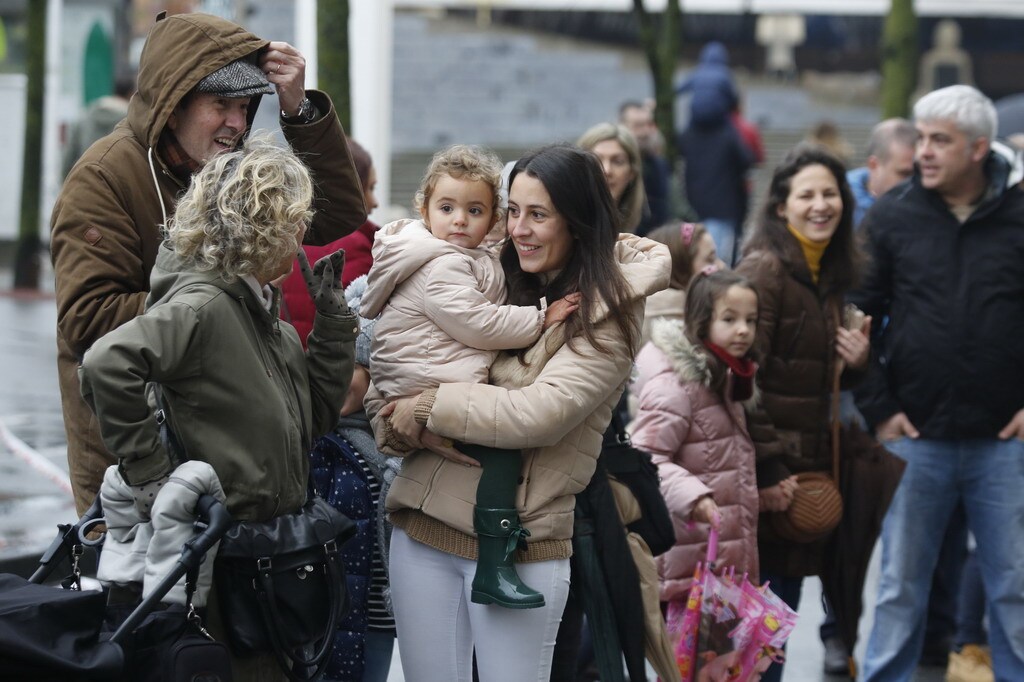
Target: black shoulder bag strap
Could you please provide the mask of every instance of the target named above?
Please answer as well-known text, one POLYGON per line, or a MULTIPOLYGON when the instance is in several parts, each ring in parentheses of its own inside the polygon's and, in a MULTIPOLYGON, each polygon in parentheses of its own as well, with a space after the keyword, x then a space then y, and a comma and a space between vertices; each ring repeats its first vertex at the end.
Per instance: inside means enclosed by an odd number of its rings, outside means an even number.
POLYGON ((189 459, 185 450, 171 427, 170 414, 164 403, 161 384, 153 383, 152 387, 154 399, 157 408, 155 416, 159 429, 161 442, 171 459, 172 468, 176 467, 189 459))

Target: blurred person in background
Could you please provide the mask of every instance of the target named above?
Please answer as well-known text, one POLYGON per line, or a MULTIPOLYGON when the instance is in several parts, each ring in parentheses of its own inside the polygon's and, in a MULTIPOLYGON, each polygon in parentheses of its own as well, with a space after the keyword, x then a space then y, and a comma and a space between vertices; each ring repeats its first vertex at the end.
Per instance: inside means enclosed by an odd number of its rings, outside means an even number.
POLYGON ((639 236, 644 236, 653 229, 667 222, 671 214, 671 200, 670 193, 672 168, 663 152, 664 142, 654 120, 653 112, 649 106, 637 101, 627 101, 620 106, 619 115, 619 123, 629 129, 637 140, 641 155, 643 184, 646 200, 646 206, 636 232, 639 236))
POLYGON ((135 73, 121 75, 115 79, 113 93, 96 99, 90 104, 77 122, 72 126, 64 152, 63 169, 65 176, 89 146, 111 132, 117 124, 127 116, 129 101, 136 88, 136 80, 135 73))
POLYGON ((646 200, 640 149, 633 134, 624 126, 611 123, 601 123, 592 127, 582 134, 576 145, 595 154, 600 162, 607 185, 617 210, 620 232, 635 233, 641 222, 646 200))
POLYGON ((814 125, 807 135, 806 141, 815 144, 821 145, 837 158, 845 167, 850 165, 854 153, 854 148, 843 136, 839 128, 833 121, 823 120, 814 125))
MULTIPOLYGON (((379 226, 368 219, 351 234, 322 246, 303 245, 308 261, 314 262, 324 255, 343 249, 346 255, 341 285, 347 287, 357 278, 368 273, 373 262, 371 249, 379 226)), ((282 296, 281 317, 295 327, 304 346, 312 325, 315 310, 299 268, 293 267, 292 271, 281 283, 282 296)), ((365 148, 353 139, 348 138, 348 145, 363 194, 363 200, 368 213, 380 206, 376 197, 377 175, 371 157, 365 148)))
MULTIPOLYGON (((864 216, 876 199, 912 175, 917 132, 912 123, 903 118, 891 118, 876 124, 870 135, 865 166, 848 171, 847 179, 855 200, 854 225, 858 229, 864 216)), ((955 592, 952 588, 960 565, 956 558, 961 553, 954 550, 951 554, 952 567, 946 572, 942 567, 946 562, 941 562, 936 571, 933 606, 930 610, 929 631, 934 634, 927 639, 937 641, 933 649, 937 658, 944 661, 952 628, 955 592)), ((830 604, 825 600, 825 617, 819 633, 825 649, 823 666, 826 673, 841 674, 848 670, 849 653, 838 634, 835 615, 830 604)), ((857 423, 862 429, 867 427, 855 406, 852 391, 841 391, 840 406, 841 418, 844 424, 857 423)), ((960 533, 954 533, 959 539, 960 545, 965 538, 965 525, 959 523, 960 533)), ((951 548, 957 545, 957 538, 951 538, 951 548)))
POLYGON ((704 268, 710 266, 726 267, 718 256, 714 241, 703 225, 691 223, 673 223, 661 226, 647 235, 652 239, 668 246, 672 261, 672 273, 669 288, 655 293, 648 297, 645 312, 641 343, 646 344, 650 339, 650 329, 653 320, 665 318, 683 320, 686 292, 693 277, 704 268))
POLYGON ((914 153, 917 136, 917 132, 912 123, 904 118, 890 118, 879 123, 872 129, 867 149, 867 157, 864 166, 850 170, 846 175, 856 202, 854 217, 855 227, 859 228, 864 216, 877 199, 894 187, 912 176, 914 169, 914 153))

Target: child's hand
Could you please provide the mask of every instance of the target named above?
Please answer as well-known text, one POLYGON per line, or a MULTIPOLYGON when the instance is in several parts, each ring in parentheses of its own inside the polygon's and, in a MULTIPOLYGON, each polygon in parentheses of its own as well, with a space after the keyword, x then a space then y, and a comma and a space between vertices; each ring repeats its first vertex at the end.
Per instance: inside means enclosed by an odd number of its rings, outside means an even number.
POLYGON ((695 505, 691 516, 694 521, 710 524, 714 528, 719 528, 721 517, 719 509, 710 495, 705 495, 699 499, 695 505))
POLYGON ((545 316, 542 329, 546 330, 555 324, 563 321, 573 312, 579 308, 579 303, 581 294, 577 292, 568 295, 563 298, 556 301, 548 306, 545 312, 545 316))

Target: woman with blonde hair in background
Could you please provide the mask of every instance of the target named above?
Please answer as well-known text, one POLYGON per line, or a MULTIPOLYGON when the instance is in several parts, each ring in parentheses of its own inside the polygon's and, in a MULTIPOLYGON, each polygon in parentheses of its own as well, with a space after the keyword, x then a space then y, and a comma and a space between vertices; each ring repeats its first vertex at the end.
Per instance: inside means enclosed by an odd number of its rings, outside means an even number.
POLYGON ((582 134, 576 145, 596 155, 601 165, 605 179, 619 218, 619 231, 633 233, 639 224, 646 206, 645 192, 643 183, 641 154, 636 140, 632 133, 624 126, 612 123, 599 123, 582 134))

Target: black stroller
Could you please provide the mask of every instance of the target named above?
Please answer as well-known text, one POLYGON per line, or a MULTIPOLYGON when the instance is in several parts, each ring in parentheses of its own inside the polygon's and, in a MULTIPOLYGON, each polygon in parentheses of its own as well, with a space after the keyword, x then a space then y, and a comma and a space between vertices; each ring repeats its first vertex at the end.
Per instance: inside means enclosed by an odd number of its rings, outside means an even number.
POLYGON ((225 506, 210 495, 201 495, 197 505, 192 538, 184 544, 178 561, 152 592, 136 606, 117 608, 108 605, 107 591, 82 591, 79 563, 85 547, 103 543, 85 536, 103 521, 100 497, 76 524, 60 524, 58 535, 41 558, 38 568, 29 580, 10 574, 0 575, 0 680, 63 680, 101 680, 121 682, 165 679, 170 666, 176 667, 182 679, 223 682, 231 680, 230 664, 226 664, 226 649, 207 635, 190 602, 201 560, 233 523, 225 506), (184 575, 189 605, 167 607, 159 602, 184 575), (71 560, 71 573, 59 587, 42 584, 64 560, 71 560))

